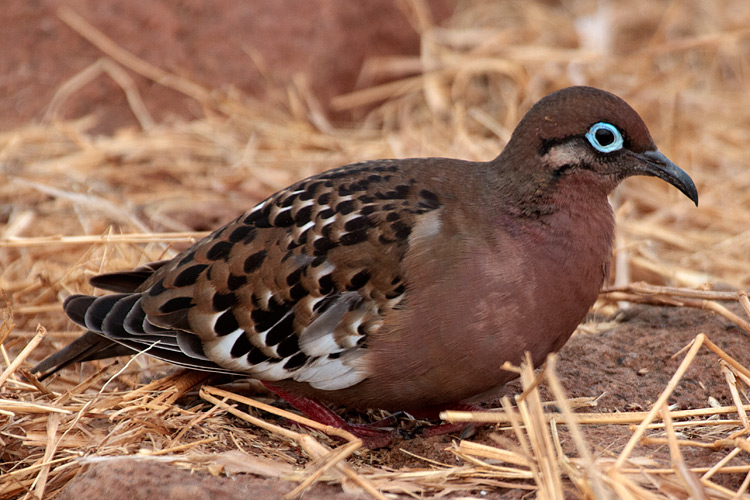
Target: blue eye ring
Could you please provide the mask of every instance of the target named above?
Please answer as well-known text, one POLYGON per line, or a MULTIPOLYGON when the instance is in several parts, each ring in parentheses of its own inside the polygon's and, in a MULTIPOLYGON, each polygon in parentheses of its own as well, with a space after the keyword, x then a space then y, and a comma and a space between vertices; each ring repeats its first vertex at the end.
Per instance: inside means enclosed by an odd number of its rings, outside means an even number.
POLYGON ((594 124, 585 135, 590 144, 597 150, 603 153, 608 153, 622 149, 624 141, 621 132, 614 125, 604 122, 599 122, 594 124), (602 144, 596 134, 602 131, 606 131, 612 134, 613 140, 607 144, 602 144))

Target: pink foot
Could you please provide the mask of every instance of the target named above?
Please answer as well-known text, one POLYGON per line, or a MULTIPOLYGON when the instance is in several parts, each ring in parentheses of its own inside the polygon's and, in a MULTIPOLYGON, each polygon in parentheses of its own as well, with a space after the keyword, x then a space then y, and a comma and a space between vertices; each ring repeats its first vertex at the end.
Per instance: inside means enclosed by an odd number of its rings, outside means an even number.
POLYGON ((344 430, 363 440, 364 445, 368 448, 375 449, 389 445, 397 436, 393 429, 387 428, 397 422, 397 418, 393 416, 380 420, 371 424, 350 424, 326 406, 314 400, 294 394, 266 381, 262 381, 265 387, 311 419, 319 423, 344 430))
MULTIPOLYGON (((311 419, 321 424, 344 430, 363 440, 364 444, 367 448, 374 449, 389 445, 394 439, 401 437, 398 432, 391 428, 398 422, 397 416, 393 415, 375 422, 366 424, 350 424, 326 406, 319 402, 296 394, 283 389, 270 382, 262 381, 265 387, 311 419)), ((416 434, 426 437, 457 433, 463 438, 469 437, 476 429, 474 424, 450 423, 441 424, 419 429, 416 434)), ((467 404, 458 404, 447 407, 424 409, 408 413, 418 418, 437 419, 440 411, 448 409, 466 411, 477 411, 483 409, 477 405, 467 404)))

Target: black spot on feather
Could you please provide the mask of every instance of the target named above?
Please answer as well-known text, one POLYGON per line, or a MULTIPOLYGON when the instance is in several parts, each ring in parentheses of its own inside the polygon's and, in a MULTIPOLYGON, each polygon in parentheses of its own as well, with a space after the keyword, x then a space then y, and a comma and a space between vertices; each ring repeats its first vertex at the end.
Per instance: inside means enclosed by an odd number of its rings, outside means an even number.
POLYGON ((165 314, 187 309, 191 308, 194 305, 191 297, 178 297, 170 300, 166 302, 159 307, 159 311, 165 314))
POLYGON ((273 225, 277 227, 288 227, 294 224, 294 221, 291 215, 291 210, 287 209, 277 214, 273 221, 273 225))
POLYGON ((232 291, 236 290, 243 286, 247 283, 247 277, 243 275, 238 275, 230 274, 227 280, 227 288, 232 291))
POLYGON ((246 244, 250 242, 254 239, 255 235, 254 231, 254 227, 249 225, 241 225, 233 230, 230 234, 228 238, 231 243, 237 243, 245 239, 244 243, 246 244))
POLYGON ((204 264, 198 264, 185 269, 178 274, 174 281, 174 285, 177 287, 181 287, 193 285, 196 281, 198 277, 208 266, 204 264))
POLYGON ((297 335, 291 334, 279 343, 276 349, 277 353, 280 357, 287 357, 291 356, 300 351, 300 347, 299 345, 297 335))
POLYGON ((293 313, 289 313, 280 321, 273 326, 267 333, 265 339, 265 343, 271 347, 280 343, 289 336, 293 334, 293 325, 295 317, 293 313))
POLYGON ((348 285, 347 284, 347 289, 351 291, 357 290, 361 288, 367 284, 370 279, 370 274, 367 270, 363 270, 358 273, 352 276, 348 285))
POLYGON ((267 250, 261 250, 246 258, 243 269, 245 273, 251 273, 257 270, 263 263, 267 255, 267 250))
POLYGON ((236 305, 237 303, 237 297, 234 293, 230 292, 225 294, 216 292, 212 299, 212 304, 213 310, 217 312, 226 310, 236 305))
POLYGON ((248 353, 246 358, 249 364, 253 365, 257 365, 266 361, 270 361, 270 359, 267 355, 263 353, 264 352, 253 345, 248 353))
POLYGON ((238 358, 245 355, 250 352, 253 347, 248 338, 245 334, 241 334, 237 339, 232 347, 230 351, 231 357, 238 358))
POLYGON ((309 357, 302 352, 299 352, 292 357, 284 364, 284 369, 291 371, 292 370, 304 365, 308 358, 309 357))
POLYGON ((230 242, 224 241, 219 241, 210 248, 206 254, 206 258, 210 260, 215 261, 222 259, 226 260, 233 246, 230 242))
POLYGON ((230 309, 221 314, 214 325, 214 329, 215 333, 219 336, 224 336, 229 334, 235 331, 240 327, 234 315, 232 310, 230 309))

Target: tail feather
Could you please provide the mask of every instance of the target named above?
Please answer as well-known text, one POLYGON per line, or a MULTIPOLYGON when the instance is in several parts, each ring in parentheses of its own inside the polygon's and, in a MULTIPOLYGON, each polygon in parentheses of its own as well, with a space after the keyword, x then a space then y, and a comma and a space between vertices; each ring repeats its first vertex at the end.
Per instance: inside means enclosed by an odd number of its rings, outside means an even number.
POLYGON ((67 298, 64 302, 63 308, 72 321, 89 330, 80 337, 42 361, 32 368, 32 372, 40 373, 40 381, 69 365, 80 362, 134 354, 137 351, 125 345, 113 341, 100 333, 101 328, 96 328, 107 318, 101 307, 97 310, 91 306, 97 302, 97 297, 81 295, 74 295, 67 298), (88 326, 87 317, 91 317, 92 328, 88 326))
POLYGON ((90 304, 96 299, 96 297, 81 295, 72 295, 67 297, 63 303, 63 308, 67 316, 76 324, 85 328, 86 323, 85 320, 85 316, 90 304))
MULTIPOLYGON (((113 294, 94 298, 94 301, 88 302, 88 307, 85 313, 83 327, 95 332, 108 332, 104 327, 105 322, 112 322, 111 317, 119 301, 127 297, 127 294, 113 294)), ((74 301, 68 302, 72 308, 75 304, 74 301)))
POLYGON ((130 271, 126 271, 107 273, 95 276, 89 279, 91 285, 97 288, 118 293, 130 293, 138 291, 145 281, 157 270, 169 261, 163 260, 150 263, 130 271))
POLYGON ((141 310, 140 303, 140 294, 132 294, 119 297, 113 304, 107 306, 108 309, 101 324, 101 331, 106 332, 108 337, 115 338, 126 338, 134 332, 128 332, 125 326, 125 322, 129 313, 134 309, 141 310))
POLYGON ((204 354, 200 357, 194 357, 187 354, 183 349, 159 343, 150 343, 146 345, 142 343, 131 340, 120 340, 119 342, 131 350, 131 354, 135 352, 144 352, 149 356, 182 367, 196 370, 233 375, 243 375, 242 373, 228 369, 222 368, 206 358, 204 354))
POLYGON ((141 305, 142 296, 140 292, 154 272, 169 261, 160 261, 145 265, 132 271, 110 273, 97 276, 90 280, 92 285, 115 293, 99 297, 73 294, 64 301, 63 308, 72 321, 88 330, 82 336, 33 367, 32 372, 40 373, 41 380, 73 363, 133 354, 145 351, 150 356, 184 367, 207 371, 231 374, 237 373, 220 367, 206 357, 199 338, 185 331, 188 327, 185 311, 178 311, 159 317, 160 323, 173 328, 164 328, 151 323, 141 305))
POLYGON ((220 367, 206 357, 199 338, 192 334, 176 329, 161 328, 150 322, 141 305, 142 297, 140 293, 118 293, 97 297, 81 295, 74 295, 67 298, 63 306, 65 313, 77 324, 88 330, 83 335, 61 350, 40 362, 31 370, 41 374, 40 378, 43 379, 71 364, 79 362, 133 354, 145 351, 148 355, 180 366, 201 370, 230 374, 237 373, 220 367))
POLYGON ((136 351, 129 347, 112 341, 94 332, 88 331, 56 353, 55 353, 45 359, 32 368, 32 373, 40 373, 39 379, 43 380, 58 371, 74 363, 134 354, 136 351))

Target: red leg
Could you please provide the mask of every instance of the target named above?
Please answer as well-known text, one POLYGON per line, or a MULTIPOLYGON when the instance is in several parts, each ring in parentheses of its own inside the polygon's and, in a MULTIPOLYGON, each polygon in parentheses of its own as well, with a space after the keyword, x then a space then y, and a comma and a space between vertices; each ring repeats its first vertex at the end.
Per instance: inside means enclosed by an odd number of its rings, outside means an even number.
POLYGON ((362 439, 366 447, 373 449, 386 446, 395 438, 394 430, 383 428, 396 422, 394 417, 388 417, 372 424, 349 424, 329 408, 317 401, 287 391, 270 382, 262 381, 265 387, 311 419, 319 423, 344 430, 362 439))
MULTIPOLYGON (((396 432, 389 428, 397 423, 397 416, 394 415, 369 424, 350 424, 322 403, 296 394, 283 389, 270 382, 262 381, 266 388, 284 400, 311 419, 322 424, 345 430, 362 439, 366 447, 373 449, 386 446, 392 442, 397 436, 396 432)), ((428 437, 455 433, 459 433, 465 437, 467 433, 474 430, 476 424, 454 423, 445 423, 424 428, 418 433, 424 437, 428 437)), ((414 411, 409 413, 418 418, 427 418, 434 419, 438 418, 439 412, 447 409, 465 411, 481 411, 481 407, 471 404, 456 404, 448 407, 436 408, 430 408, 414 411)))

